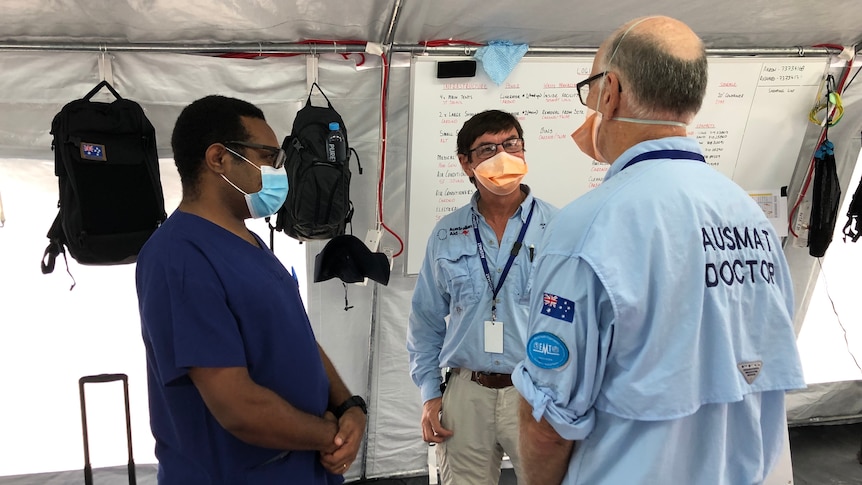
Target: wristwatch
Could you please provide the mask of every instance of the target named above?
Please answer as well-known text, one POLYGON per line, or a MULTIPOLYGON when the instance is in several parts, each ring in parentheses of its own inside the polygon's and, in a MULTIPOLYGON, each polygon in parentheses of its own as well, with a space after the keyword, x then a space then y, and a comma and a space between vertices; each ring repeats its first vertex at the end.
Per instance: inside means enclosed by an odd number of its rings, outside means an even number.
POLYGON ((363 413, 367 415, 367 407, 366 403, 362 397, 357 395, 353 395, 347 399, 334 410, 333 413, 336 418, 340 418, 347 410, 353 407, 359 407, 363 413))

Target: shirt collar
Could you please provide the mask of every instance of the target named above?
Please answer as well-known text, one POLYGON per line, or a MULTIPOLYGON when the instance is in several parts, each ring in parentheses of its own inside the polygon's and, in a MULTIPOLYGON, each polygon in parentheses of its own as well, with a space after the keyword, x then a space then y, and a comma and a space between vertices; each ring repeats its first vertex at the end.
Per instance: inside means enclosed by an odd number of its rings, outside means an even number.
MULTIPOLYGON (((534 200, 534 196, 532 195, 530 187, 524 184, 521 184, 519 189, 527 195, 520 205, 518 215, 522 222, 525 222, 528 215, 530 206, 534 200)), ((478 202, 480 194, 477 189, 472 196, 470 201, 470 205, 472 209, 476 214, 480 214, 478 207, 478 202)))
POLYGON ((646 152, 660 150, 682 150, 691 151, 697 153, 702 153, 700 146, 695 138, 687 137, 667 137, 659 139, 644 141, 631 147, 621 154, 611 165, 605 175, 604 180, 606 181, 624 169, 627 163, 635 157, 646 152))

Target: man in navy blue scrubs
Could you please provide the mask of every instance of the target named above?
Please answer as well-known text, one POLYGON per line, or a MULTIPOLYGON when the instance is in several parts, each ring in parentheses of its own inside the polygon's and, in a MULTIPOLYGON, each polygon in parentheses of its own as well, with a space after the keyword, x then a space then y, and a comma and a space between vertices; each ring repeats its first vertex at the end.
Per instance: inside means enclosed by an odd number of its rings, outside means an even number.
POLYGON ((178 209, 153 235, 139 255, 136 278, 143 337, 147 356, 151 426, 156 442, 159 484, 338 484, 356 456, 366 424, 364 400, 350 393, 314 337, 295 280, 257 235, 248 230, 244 220, 272 215, 284 202, 288 189, 283 154, 275 134, 258 108, 242 100, 210 95, 187 106, 179 116, 172 135, 172 146, 184 194, 178 209))

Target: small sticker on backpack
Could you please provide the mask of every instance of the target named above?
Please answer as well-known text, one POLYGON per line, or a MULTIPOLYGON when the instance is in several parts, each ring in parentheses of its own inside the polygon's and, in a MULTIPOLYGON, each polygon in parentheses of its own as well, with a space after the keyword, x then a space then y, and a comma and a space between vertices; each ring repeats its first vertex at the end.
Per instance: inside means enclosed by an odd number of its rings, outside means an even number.
POLYGON ((82 142, 80 146, 80 154, 82 159, 97 161, 106 161, 106 151, 104 145, 91 143, 82 142))

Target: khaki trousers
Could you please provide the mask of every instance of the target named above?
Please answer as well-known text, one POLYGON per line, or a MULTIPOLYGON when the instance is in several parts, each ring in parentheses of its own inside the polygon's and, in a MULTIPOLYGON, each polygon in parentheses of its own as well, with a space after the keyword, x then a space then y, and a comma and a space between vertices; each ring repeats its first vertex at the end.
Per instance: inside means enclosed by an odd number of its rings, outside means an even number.
POLYGON ((453 373, 443 397, 441 424, 445 428, 453 431, 454 435, 435 447, 443 485, 498 485, 501 472, 500 466, 504 451, 509 456, 517 476, 521 476, 518 447, 518 411, 520 396, 516 388, 492 389, 483 387, 470 380, 470 372, 465 370, 459 374, 453 373))

